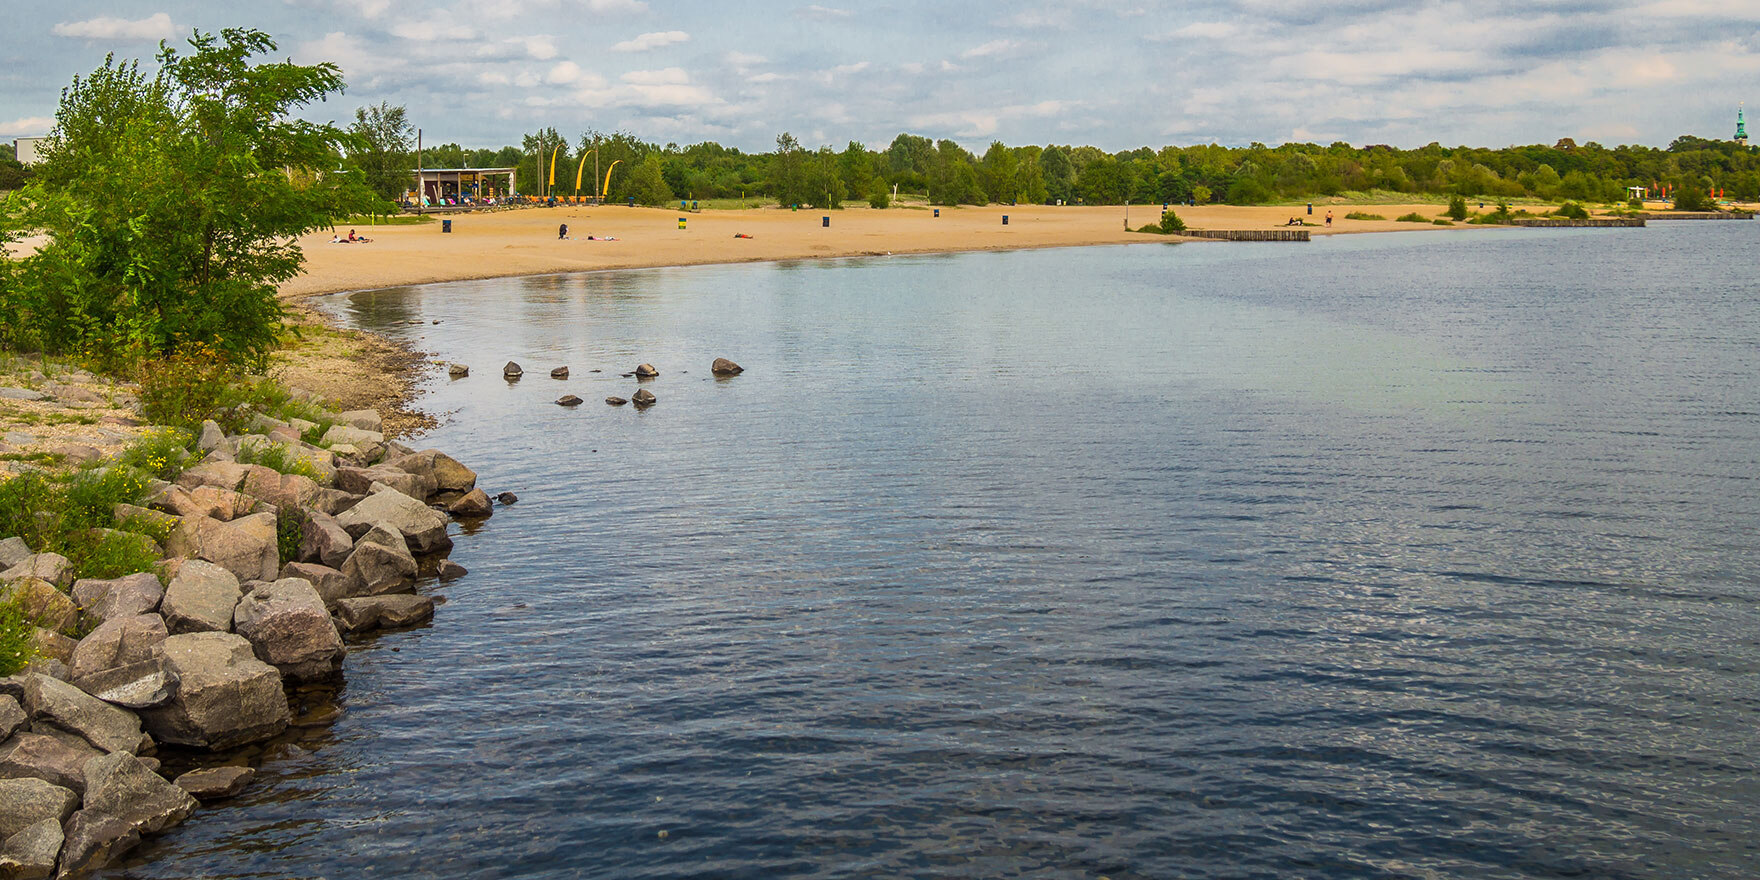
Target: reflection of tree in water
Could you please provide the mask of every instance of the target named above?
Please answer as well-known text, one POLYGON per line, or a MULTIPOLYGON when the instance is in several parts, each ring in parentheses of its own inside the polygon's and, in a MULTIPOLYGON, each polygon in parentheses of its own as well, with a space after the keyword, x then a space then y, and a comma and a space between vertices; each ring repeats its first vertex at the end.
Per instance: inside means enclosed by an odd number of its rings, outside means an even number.
POLYGON ((344 310, 350 324, 367 329, 382 330, 391 326, 420 318, 419 307, 420 297, 412 288, 395 288, 385 290, 361 292, 348 296, 344 310))

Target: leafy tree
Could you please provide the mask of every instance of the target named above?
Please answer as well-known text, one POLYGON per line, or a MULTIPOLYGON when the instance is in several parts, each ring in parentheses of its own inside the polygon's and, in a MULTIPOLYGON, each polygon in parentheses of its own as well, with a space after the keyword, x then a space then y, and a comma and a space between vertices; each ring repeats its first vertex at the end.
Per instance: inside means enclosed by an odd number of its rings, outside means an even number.
POLYGON ((348 128, 356 140, 351 157, 364 174, 367 185, 382 198, 395 199, 410 186, 410 172, 412 168, 413 126, 408 122, 405 107, 401 105, 394 107, 383 101, 377 105, 356 109, 356 121, 348 128))
POLYGON ((1047 146, 1041 155, 1039 162, 1047 189, 1047 198, 1052 200, 1072 201, 1074 196, 1073 183, 1074 169, 1067 152, 1062 148, 1055 146, 1047 146))
POLYGON ((674 194, 664 181, 662 174, 662 161, 659 153, 649 153, 644 159, 637 163, 627 176, 623 195, 634 197, 639 204, 654 206, 661 206, 673 200, 674 194))
POLYGON ((352 175, 334 173, 349 135, 337 128, 291 118, 291 111, 343 89, 343 78, 335 64, 252 63, 253 57, 276 49, 270 36, 252 29, 226 29, 218 36, 195 32, 188 55, 162 43, 157 74, 149 79, 135 62, 120 64, 113 59, 64 90, 35 180, 6 202, 5 225, 44 231, 48 242, 28 258, 0 297, 0 342, 89 355, 112 365, 202 342, 235 361, 260 362, 282 330, 275 285, 298 275, 304 259, 293 238, 375 204, 371 193, 352 175))
POLYGON ((1714 210, 1715 206, 1704 190, 1691 186, 1678 188, 1675 193, 1674 204, 1674 210, 1701 212, 1714 210))
POLYGON ((1019 163, 1014 153, 1000 141, 993 141, 983 158, 981 179, 989 202, 1007 203, 1016 201, 1019 188, 1017 177, 1019 163))
POLYGON ((806 164, 806 172, 804 184, 806 195, 803 203, 818 209, 839 209, 848 192, 839 173, 840 168, 839 155, 826 146, 817 151, 806 164))
POLYGON ((850 141, 844 151, 839 154, 837 159, 838 173, 848 193, 857 194, 871 191, 874 185, 873 162, 871 155, 864 145, 856 141, 850 141))
POLYGON ((1465 200, 1461 195, 1455 195, 1450 200, 1445 215, 1450 218, 1457 221, 1465 220, 1468 212, 1465 200))
POLYGON ((784 132, 777 137, 777 150, 771 162, 770 184, 771 190, 783 208, 799 204, 810 204, 812 200, 811 189, 808 182, 807 155, 798 142, 790 133, 784 132))

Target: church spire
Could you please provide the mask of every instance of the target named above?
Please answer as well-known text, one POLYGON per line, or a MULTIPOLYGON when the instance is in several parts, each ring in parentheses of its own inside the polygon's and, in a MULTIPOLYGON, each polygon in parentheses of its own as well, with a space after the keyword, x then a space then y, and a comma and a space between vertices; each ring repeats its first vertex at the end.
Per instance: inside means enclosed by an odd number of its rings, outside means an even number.
POLYGON ((1734 139, 1739 145, 1746 146, 1747 142, 1747 135, 1745 127, 1744 111, 1742 105, 1738 105, 1738 121, 1734 139))

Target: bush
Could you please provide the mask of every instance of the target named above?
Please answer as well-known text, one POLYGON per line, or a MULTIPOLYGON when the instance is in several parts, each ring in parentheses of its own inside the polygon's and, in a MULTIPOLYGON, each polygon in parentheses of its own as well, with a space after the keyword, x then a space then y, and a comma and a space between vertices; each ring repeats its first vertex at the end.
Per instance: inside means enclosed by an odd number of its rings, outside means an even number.
POLYGON ((1574 202, 1567 201, 1554 212, 1556 216, 1570 219, 1585 220, 1589 218, 1589 212, 1580 205, 1574 202))
POLYGON ((1456 221, 1462 221, 1467 219, 1468 213, 1466 203, 1463 197, 1457 195, 1451 198, 1447 209, 1444 216, 1456 221))
POLYGON ((198 429, 202 421, 215 417, 220 410, 222 397, 231 384, 231 369, 228 360, 212 347, 200 342, 182 347, 171 356, 142 362, 139 370, 140 396, 143 412, 151 421, 193 431, 198 429))
POLYGON ((191 451, 195 438, 194 433, 174 428, 143 435, 117 457, 120 462, 140 470, 155 478, 170 481, 175 479, 186 467, 191 457, 191 451))
POLYGON ((1455 225, 1453 221, 1446 219, 1439 218, 1431 221, 1433 225, 1442 226, 1450 226, 1455 225))
POLYGON ((1134 230, 1139 233, 1158 234, 1165 234, 1162 229, 1158 224, 1145 224, 1134 230))
POLYGON ((891 202, 888 192, 884 189, 878 189, 869 196, 868 203, 871 208, 878 209, 885 209, 889 207, 891 202))
POLYGON ((324 483, 324 477, 308 459, 295 453, 284 443, 260 443, 241 444, 236 455, 236 461, 241 464, 253 464, 268 467, 280 473, 304 476, 320 483, 324 483))
POLYGON ((1675 210, 1700 212, 1714 210, 1715 206, 1704 191, 1693 187, 1682 187, 1676 192, 1673 206, 1675 210))
POLYGON ((277 532, 279 559, 282 565, 298 560, 302 539, 302 530, 308 516, 301 508, 291 506, 282 508, 278 513, 277 532))
POLYGON ((1383 215, 1354 211, 1345 215, 1345 219, 1368 221, 1381 221, 1386 219, 1383 215))
POLYGON ((1409 222, 1426 223, 1430 222, 1430 218, 1427 218, 1415 212, 1412 212, 1396 218, 1398 222, 1409 222))
POLYGON ((1627 207, 1636 210, 1643 210, 1645 207, 1643 200, 1638 198, 1632 198, 1627 201, 1627 207))
POLYGON ((93 529, 71 535, 64 544, 61 552, 73 563, 76 576, 83 578, 113 579, 134 573, 154 571, 160 557, 150 536, 128 531, 93 529))
POLYGON ((1166 234, 1174 234, 1183 232, 1188 228, 1183 220, 1171 209, 1163 213, 1160 223, 1160 231, 1166 234))
POLYGON ((15 599, 0 601, 0 676, 9 676, 22 671, 35 655, 35 623, 27 618, 19 602, 15 599))
POLYGON ((1477 225, 1509 225, 1512 221, 1512 215, 1506 204, 1499 203, 1496 210, 1473 218, 1470 222, 1477 225))

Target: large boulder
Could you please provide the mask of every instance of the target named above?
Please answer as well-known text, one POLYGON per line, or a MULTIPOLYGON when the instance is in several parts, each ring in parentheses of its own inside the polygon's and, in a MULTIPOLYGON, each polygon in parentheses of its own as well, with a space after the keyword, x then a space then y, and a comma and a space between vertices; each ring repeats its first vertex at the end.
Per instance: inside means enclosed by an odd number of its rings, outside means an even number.
POLYGON ((32 552, 24 540, 20 537, 15 536, 0 539, 0 571, 6 570, 23 562, 31 556, 32 552))
POLYGON ((174 695, 178 682, 162 659, 148 659, 135 663, 114 667, 74 679, 74 686, 105 702, 131 709, 142 709, 164 704, 174 695))
POLYGON ((437 484, 432 476, 412 473, 390 465, 383 464, 367 468, 342 467, 336 471, 336 487, 346 492, 362 495, 371 494, 374 484, 381 484, 418 500, 424 500, 437 491, 437 484))
POLYGON ((78 794, 69 788, 54 785, 37 778, 0 778, 0 837, 9 838, 35 823, 48 819, 54 820, 58 825, 72 815, 80 801, 78 794))
POLYGON ((53 875, 64 839, 61 821, 53 818, 46 818, 20 830, 0 844, 0 876, 16 880, 45 880, 53 875))
POLYGON ((212 631, 231 631, 234 609, 242 595, 238 577, 231 571, 216 564, 200 560, 189 560, 180 565, 167 590, 161 606, 168 630, 173 633, 212 631))
POLYGON ((24 577, 13 581, 0 581, 0 600, 16 602, 25 617, 39 626, 54 630, 70 630, 78 623, 79 613, 74 601, 46 580, 34 577, 24 577))
POLYGON ((186 517, 167 542, 166 550, 173 555, 196 558, 214 563, 230 571, 241 580, 273 579, 279 567, 277 517, 271 513, 259 513, 229 523, 202 516, 186 517))
POLYGON ((85 876, 107 866, 140 843, 140 833, 133 823, 97 810, 81 809, 65 825, 65 841, 61 855, 58 877, 68 878, 85 876))
POLYGON ((84 790, 83 766, 88 759, 104 753, 77 738, 66 739, 41 733, 23 732, 15 735, 0 745, 0 778, 7 780, 27 779, 38 780, 78 793, 84 790))
POLYGON ((144 766, 133 754, 115 753, 90 759, 84 767, 86 783, 82 806, 88 810, 96 810, 130 822, 142 833, 156 833, 178 824, 195 809, 197 802, 191 795, 144 766))
POLYGON ((200 801, 216 800, 233 797, 242 791, 255 775, 256 770, 247 766, 222 766, 189 771, 177 777, 173 783, 200 801))
POLYGON ((317 482, 309 477, 298 474, 283 474, 265 467, 252 466, 241 491, 247 495, 264 501, 282 510, 288 510, 309 504, 319 487, 317 482))
POLYGON ((727 358, 718 357, 711 363, 711 373, 716 376, 728 376, 737 375, 743 371, 743 367, 727 358))
POLYGON ((348 595, 352 580, 339 569, 313 563, 290 562, 283 566, 279 576, 283 579, 294 578, 306 580, 311 583, 327 606, 348 595))
POLYGON ((659 376, 659 371, 652 365, 648 363, 641 363, 632 371, 637 378, 652 378, 659 376))
POLYGON ((318 563, 333 568, 340 568, 353 548, 353 540, 335 517, 308 509, 301 525, 301 540, 299 558, 301 562, 318 563))
POLYGON ((0 695, 0 742, 9 738, 23 726, 28 720, 28 716, 16 698, 10 694, 0 695))
POLYGON ((287 578, 256 589, 240 601, 235 613, 235 631, 250 640, 257 657, 281 670, 284 676, 297 680, 310 680, 331 677, 339 671, 345 651, 341 639, 321 597, 309 582, 296 578, 287 578))
POLYGON ((29 578, 41 579, 60 589, 67 589, 73 581, 74 569, 72 562, 62 555, 54 553, 39 553, 31 555, 0 573, 0 582, 29 578))
POLYGON ((76 679, 108 669, 140 662, 152 656, 152 649, 169 635, 166 621, 158 613, 108 619, 76 644, 70 663, 70 674, 76 679))
POLYGON ((201 486, 209 486, 235 492, 241 487, 248 472, 247 467, 236 462, 208 460, 184 471, 174 482, 188 491, 201 486))
POLYGON ((36 657, 42 659, 52 659, 65 664, 71 664, 73 652, 77 646, 77 641, 60 633, 39 626, 34 629, 32 644, 36 657))
POLYGON ((338 517, 337 521, 349 534, 358 537, 382 522, 395 527, 407 540, 412 553, 423 555, 449 550, 453 542, 446 533, 448 518, 402 492, 388 490, 375 492, 338 517))
POLYGON ((487 518, 493 514, 493 506, 487 494, 481 488, 474 488, 447 505, 447 510, 452 516, 463 519, 487 518))
POLYGON ((151 613, 158 609, 166 591, 155 573, 142 572, 111 580, 81 579, 73 585, 72 596, 88 620, 99 622, 151 613))
POLYGON ((224 521, 229 521, 256 511, 261 503, 258 499, 240 492, 210 485, 199 485, 189 488, 172 486, 157 494, 150 503, 156 508, 180 516, 205 516, 224 521))
POLYGON ((382 417, 378 411, 373 409, 363 409, 336 413, 336 421, 367 432, 376 433, 381 433, 383 429, 382 417))
POLYGON ((287 727, 290 716, 280 674, 275 668, 257 659, 250 641, 230 633, 207 632, 172 636, 154 648, 154 655, 166 661, 168 669, 180 679, 177 692, 170 703, 141 713, 147 728, 157 741, 213 749, 225 749, 275 736, 287 727))
POLYGON ((434 601, 426 596, 407 594, 343 599, 336 603, 337 617, 344 629, 351 633, 383 628, 411 626, 432 619, 434 612, 434 601))
POLYGON ((475 487, 477 479, 475 472, 439 450, 427 449, 389 461, 388 465, 413 474, 430 477, 434 480, 437 492, 467 493, 475 487))
POLYGON ((409 589, 418 573, 418 564, 409 550, 401 532, 389 524, 379 524, 363 534, 340 570, 348 581, 346 592, 348 597, 369 596, 401 592, 409 589))
POLYGON ((71 684, 40 674, 27 674, 25 678, 23 704, 33 721, 33 731, 38 731, 46 724, 77 735, 93 746, 105 752, 138 752, 146 745, 139 718, 131 712, 113 706, 88 694, 71 684))
POLYGON ((363 497, 365 493, 350 493, 340 489, 320 486, 313 491, 310 499, 308 512, 316 511, 333 517, 351 507, 363 497))

